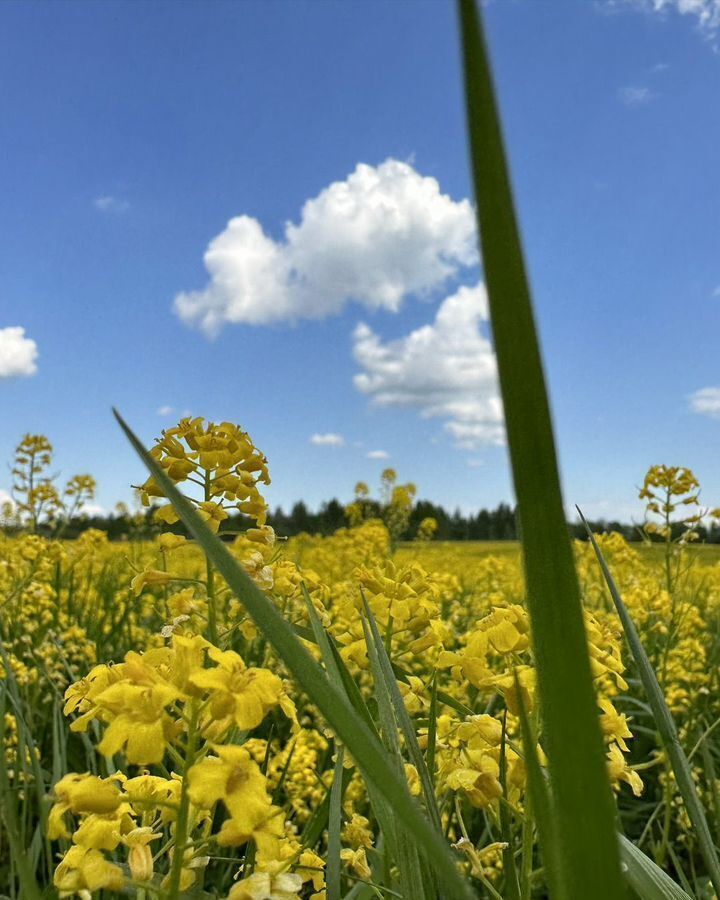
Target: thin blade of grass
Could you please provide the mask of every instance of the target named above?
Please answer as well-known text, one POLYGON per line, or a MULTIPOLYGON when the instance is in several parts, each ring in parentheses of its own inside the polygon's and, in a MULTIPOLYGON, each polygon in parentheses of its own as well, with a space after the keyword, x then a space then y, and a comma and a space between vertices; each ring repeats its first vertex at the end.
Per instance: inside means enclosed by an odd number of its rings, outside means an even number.
POLYGON ((620 849, 622 864, 625 876, 633 890, 641 900, 693 900, 693 898, 680 887, 661 869, 630 841, 626 837, 620 835, 620 849))
MULTIPOLYGON (((328 824, 330 805, 330 793, 328 790, 325 795, 322 802, 317 806, 308 820, 301 834, 300 840, 303 847, 314 848, 328 824)), ((350 782, 355 769, 344 768, 342 773, 343 781, 343 793, 350 782)))
MULTIPOLYGON (((343 691, 350 704, 361 717, 380 744, 381 738, 363 697, 339 652, 332 637, 324 629, 304 584, 301 587, 304 597, 312 630, 306 639, 312 640, 317 644, 327 672, 338 688, 343 691)), ((368 785, 368 793, 369 799, 392 854, 396 857, 398 853, 397 836, 391 807, 387 804, 382 796, 372 785, 368 785)), ((329 796, 327 796, 324 809, 323 828, 329 814, 329 796)), ((299 633, 296 625, 295 632, 299 633)))
POLYGON ((541 843, 556 841, 559 880, 557 898, 603 900, 625 896, 614 824, 614 804, 607 776, 578 585, 562 499, 548 399, 491 73, 476 0, 458 0, 471 161, 495 349, 520 523, 539 700, 557 825, 553 838, 538 820, 541 843))
MULTIPOLYGON (((502 840, 506 845, 503 851, 503 866, 505 877, 507 900, 520 900, 520 889, 515 861, 515 856, 509 810, 505 802, 501 802, 499 809, 502 840)), ((507 760, 506 756, 507 742, 507 711, 504 712, 500 753, 500 781, 503 799, 507 801, 507 760)))
POLYGON ((219 572, 297 682, 312 700, 356 761, 368 783, 379 793, 423 849, 444 885, 448 897, 470 900, 474 895, 459 873, 449 847, 439 839, 411 796, 406 783, 398 774, 387 754, 339 689, 332 684, 320 666, 306 650, 292 628, 279 611, 260 590, 222 543, 211 531, 126 424, 118 412, 113 413, 130 443, 146 466, 182 521, 200 545, 213 566, 219 572))
MULTIPOLYGON (((389 692, 380 664, 377 651, 367 619, 363 617, 362 622, 370 667, 373 677, 375 695, 378 706, 382 739, 400 777, 405 777, 397 725, 389 692)), ((401 820, 396 820, 394 832, 397 847, 396 860, 401 893, 405 897, 417 898, 417 900, 429 900, 427 888, 421 877, 421 861, 417 846, 408 839, 408 832, 401 820)))
POLYGON ((380 740, 375 724, 360 691, 345 664, 332 638, 325 630, 304 584, 300 583, 315 641, 321 653, 322 660, 331 679, 338 687, 342 687, 350 703, 361 716, 375 737, 380 740))
POLYGON ((553 800, 548 790, 547 782, 538 758, 536 740, 526 711, 521 689, 515 672, 515 691, 518 698, 519 713, 527 779, 531 801, 539 831, 547 837, 540 847, 547 874, 547 881, 551 896, 558 896, 561 889, 559 883, 557 854, 559 849, 554 834, 556 823, 556 815, 553 806, 553 800))
POLYGON ((429 817, 439 834, 443 833, 432 780, 417 740, 416 734, 397 684, 390 660, 382 640, 376 621, 363 592, 361 591, 363 606, 375 647, 379 664, 393 707, 396 720, 404 737, 406 749, 414 766, 418 772, 429 817))
POLYGON ((597 541, 580 509, 575 507, 585 527, 619 617, 657 728, 689 817, 715 893, 720 897, 720 865, 704 811, 693 780, 690 764, 680 743, 675 724, 652 666, 630 615, 623 601, 597 541))
MULTIPOLYGON (((0 822, 4 825, 4 829, 11 855, 16 868, 22 896, 28 900, 41 900, 42 894, 30 864, 30 858, 26 848, 21 844, 18 808, 15 797, 16 792, 12 790, 8 776, 8 770, 3 759, 0 763, 0 822)), ((5 747, 5 714, 7 710, 7 690, 0 682, 0 747, 5 747)))
POLYGON ((431 693, 431 697, 427 737, 427 746, 425 758, 425 763, 433 786, 435 782, 435 770, 436 766, 435 762, 437 734, 437 704, 438 700, 437 679, 437 670, 433 674, 431 693))
POLYGON ((326 880, 327 900, 341 900, 341 835, 342 821, 343 769, 344 749, 341 745, 337 751, 337 757, 335 765, 332 786, 330 791, 328 833, 328 847, 326 865, 326 880))

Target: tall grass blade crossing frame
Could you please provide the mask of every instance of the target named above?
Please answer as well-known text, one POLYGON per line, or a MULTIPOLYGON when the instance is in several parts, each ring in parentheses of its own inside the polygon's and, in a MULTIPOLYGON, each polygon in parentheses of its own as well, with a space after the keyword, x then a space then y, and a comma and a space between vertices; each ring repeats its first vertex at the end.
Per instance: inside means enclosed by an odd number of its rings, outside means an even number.
POLYGON ((529 611, 538 679, 538 691, 556 820, 555 838, 541 828, 541 843, 556 840, 559 888, 555 900, 611 900, 625 896, 614 824, 614 806, 608 781, 592 679, 578 583, 561 494, 550 412, 492 80, 479 14, 474 0, 458 0, 471 160, 481 245, 523 546, 529 611))

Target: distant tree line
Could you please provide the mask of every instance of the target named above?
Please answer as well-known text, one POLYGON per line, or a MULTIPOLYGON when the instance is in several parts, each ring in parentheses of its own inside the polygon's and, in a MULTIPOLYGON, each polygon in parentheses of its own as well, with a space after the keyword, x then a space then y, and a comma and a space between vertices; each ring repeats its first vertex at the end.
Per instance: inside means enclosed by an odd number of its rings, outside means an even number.
MULTIPOLYGON (((506 503, 501 503, 494 509, 481 509, 474 513, 464 514, 458 509, 450 513, 441 506, 421 499, 413 507, 406 530, 401 536, 400 540, 410 540, 416 535, 419 523, 425 518, 433 517, 439 525, 434 540, 502 541, 519 539, 515 508, 506 503)), ((291 537, 303 532, 328 536, 347 524, 344 504, 333 498, 313 511, 302 501, 296 502, 287 513, 280 505, 268 514, 268 522, 279 535, 291 537)), ((72 539, 91 527, 106 532, 110 540, 131 539, 147 539, 160 532, 160 527, 152 520, 153 507, 141 513, 103 516, 74 517, 64 526, 63 537, 72 539)), ((594 533, 613 532, 621 533, 628 541, 642 540, 639 525, 601 519, 589 522, 594 533)), ((221 534, 228 540, 252 524, 249 519, 235 515, 221 524, 221 534)), ((701 542, 720 543, 720 527, 716 524, 708 528, 702 525, 697 528, 701 542)), ((572 538, 586 540, 585 528, 578 522, 568 524, 572 538)), ((181 534, 186 533, 182 522, 162 529, 181 534)), ((380 504, 373 500, 364 501, 380 517, 380 504)), ((44 533, 47 529, 40 525, 39 532, 44 533)))

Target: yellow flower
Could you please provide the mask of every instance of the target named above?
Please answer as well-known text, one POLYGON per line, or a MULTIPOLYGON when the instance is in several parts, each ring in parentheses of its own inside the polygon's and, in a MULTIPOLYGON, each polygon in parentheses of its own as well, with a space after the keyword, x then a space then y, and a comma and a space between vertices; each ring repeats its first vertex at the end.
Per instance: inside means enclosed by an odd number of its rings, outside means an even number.
MULTIPOLYGON (((179 517, 171 503, 168 505, 164 505, 155 510, 154 515, 155 520, 158 522, 170 525, 179 522, 179 517)), ((161 538, 166 537, 166 535, 162 535, 161 538)))
MULTIPOLYGON (((73 835, 73 843, 91 849, 112 851, 116 849, 121 839, 121 829, 123 825, 122 817, 114 816, 102 816, 91 814, 86 817, 73 835)), ((129 817, 125 817, 130 821, 129 817)))
POLYGON ((139 595, 146 585, 165 585, 173 579, 172 575, 164 571, 148 568, 136 575, 131 582, 131 586, 135 594, 139 595))
POLYGON ((221 844, 241 844, 248 840, 253 834, 272 814, 271 800, 267 792, 266 781, 257 764, 252 759, 248 751, 240 746, 215 746, 218 756, 204 759, 194 765, 188 772, 188 793, 192 803, 201 808, 210 808, 221 799, 231 816, 231 821, 224 823, 217 840, 221 844))
POLYGON ((355 850, 345 848, 341 850, 341 859, 362 879, 371 879, 372 873, 367 861, 365 848, 361 847, 355 850))
POLYGON ((100 851, 79 846, 72 846, 65 855, 55 871, 53 882, 61 897, 104 889, 116 891, 122 890, 124 883, 122 871, 119 867, 108 862, 100 851))
POLYGON ((210 693, 210 713, 213 719, 220 722, 230 719, 242 730, 249 730, 260 724, 269 710, 280 703, 284 693, 281 679, 267 669, 248 668, 240 656, 233 651, 223 651, 211 646, 208 650, 209 657, 219 665, 214 668, 197 670, 189 677, 192 684, 210 693))
POLYGON ((273 875, 266 873, 256 873, 233 886, 227 900, 297 900, 302 886, 302 879, 297 874, 284 873, 273 875))
POLYGON ((122 796, 116 783, 110 779, 101 779, 94 775, 70 773, 57 782, 53 790, 56 800, 48 815, 47 833, 51 840, 71 838, 63 816, 68 812, 78 815, 98 814, 105 815, 116 813, 122 802, 122 796))
POLYGON ((368 848, 372 847, 373 841, 372 832, 368 829, 369 821, 366 817, 353 813, 350 821, 346 823, 343 829, 342 834, 343 841, 351 845, 352 848, 356 849, 361 846, 368 848))
POLYGON ((111 686, 98 696, 97 702, 113 716, 97 749, 108 758, 123 749, 128 763, 146 765, 162 762, 167 743, 174 735, 173 723, 166 711, 166 707, 178 697, 177 690, 168 684, 139 685, 124 681, 111 686))
POLYGON ((60 801, 65 804, 70 811, 76 814, 94 813, 99 814, 107 814, 115 812, 118 808, 122 800, 122 795, 116 783, 111 779, 102 779, 90 774, 83 775, 72 773, 63 777, 54 787, 54 792, 60 801))
POLYGON ((297 862, 296 872, 301 878, 304 883, 312 881, 314 891, 320 891, 325 885, 325 861, 313 851, 306 849, 301 853, 297 862))
POLYGON ((629 751, 624 739, 634 737, 628 726, 625 714, 618 714, 613 705, 608 699, 600 698, 598 702, 603 711, 603 713, 600 718, 601 729, 606 739, 616 742, 622 751, 627 752, 629 751))
POLYGON ((607 765, 611 783, 615 788, 619 787, 619 782, 624 781, 629 785, 636 797, 641 795, 643 791, 643 783, 641 778, 638 773, 629 767, 620 749, 617 744, 611 744, 607 756, 607 765))
POLYGON ((212 501, 205 501, 200 503, 197 509, 198 515, 202 518, 213 533, 217 533, 222 522, 228 518, 228 514, 221 505, 212 501))
POLYGON ((166 552, 173 551, 186 543, 186 537, 168 532, 159 536, 158 543, 161 549, 166 552))
POLYGON ((146 827, 140 827, 134 829, 122 838, 123 843, 129 848, 128 861, 131 876, 135 881, 144 882, 151 880, 153 873, 153 857, 149 845, 151 841, 159 839, 163 835, 153 832, 152 828, 146 827))

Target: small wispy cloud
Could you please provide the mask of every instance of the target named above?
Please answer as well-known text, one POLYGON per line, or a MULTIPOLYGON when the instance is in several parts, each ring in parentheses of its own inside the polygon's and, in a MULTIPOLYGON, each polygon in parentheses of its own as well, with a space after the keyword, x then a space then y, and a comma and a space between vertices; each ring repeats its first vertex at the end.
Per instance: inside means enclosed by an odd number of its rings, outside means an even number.
POLYGON ((310 443, 317 446, 324 446, 336 448, 343 447, 345 444, 345 440, 343 436, 337 433, 315 433, 310 438, 310 443))
POLYGON ((467 465, 472 468, 478 468, 484 466, 484 460, 477 458, 467 458, 467 465))
POLYGON ((646 86, 641 86, 636 85, 632 86, 626 86, 619 89, 618 94, 620 101, 626 106, 632 108, 645 105, 656 99, 659 95, 646 86))
POLYGON ((696 391, 690 395, 689 400, 690 409, 695 413, 716 419, 720 419, 720 387, 706 387, 696 391))
POLYGON ((620 12, 629 10, 643 12, 649 15, 667 16, 671 12, 694 21, 697 28, 705 37, 712 40, 720 29, 720 0, 605 0, 596 4, 596 9, 601 12, 620 12))
POLYGON ((174 407, 167 405, 162 405, 157 410, 157 415, 164 417, 170 416, 174 411, 174 407))
POLYGON ((108 514, 108 510, 100 504, 92 503, 87 503, 82 506, 79 514, 89 517, 106 517, 108 514))
POLYGON ((130 206, 129 202, 110 194, 104 194, 93 199, 93 205, 98 211, 109 213, 122 213, 127 211, 130 206))
POLYGON ((712 296, 718 298, 716 297, 720 297, 720 285, 717 285, 712 292, 712 296))
POLYGON ((389 458, 389 454, 383 450, 374 450, 367 453, 367 458, 375 460, 385 460, 389 458))

